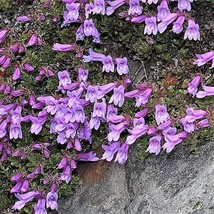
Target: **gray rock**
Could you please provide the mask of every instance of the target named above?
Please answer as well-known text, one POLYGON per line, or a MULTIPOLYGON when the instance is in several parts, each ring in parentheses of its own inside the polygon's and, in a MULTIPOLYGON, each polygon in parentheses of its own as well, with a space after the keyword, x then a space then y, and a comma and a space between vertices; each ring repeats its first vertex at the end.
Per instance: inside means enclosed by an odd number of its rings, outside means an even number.
MULTIPOLYGON (((214 143, 207 143, 202 145, 200 153, 197 155, 190 154, 188 147, 180 145, 170 154, 162 154, 158 156, 151 156, 142 163, 136 158, 137 147, 133 145, 129 160, 126 166, 120 166, 116 164, 103 163, 95 170, 100 171, 103 177, 100 179, 84 182, 73 197, 60 202, 59 213, 66 214, 145 214, 214 214, 214 143)), ((94 177, 98 177, 95 172, 94 177)))

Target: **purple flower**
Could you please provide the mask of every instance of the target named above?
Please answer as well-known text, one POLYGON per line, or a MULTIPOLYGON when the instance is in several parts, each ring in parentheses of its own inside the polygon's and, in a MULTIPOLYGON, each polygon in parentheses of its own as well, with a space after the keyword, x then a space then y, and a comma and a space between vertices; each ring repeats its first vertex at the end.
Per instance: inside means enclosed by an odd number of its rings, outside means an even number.
POLYGON ((106 13, 108 16, 112 14, 116 9, 125 4, 125 0, 117 0, 110 2, 109 0, 108 3, 110 6, 111 7, 107 7, 106 12, 106 13))
POLYGON ((78 154, 78 160, 81 161, 90 161, 95 162, 93 161, 98 161, 99 159, 100 158, 96 157, 96 153, 90 152, 86 153, 78 154))
POLYGON ((37 36, 34 32, 34 34, 32 34, 29 41, 28 42, 27 47, 29 47, 35 45, 37 42, 37 36))
POLYGON ((32 67, 29 63, 25 63, 23 66, 23 67, 26 71, 30 72, 34 71, 34 67, 32 67))
POLYGON ((162 33, 165 31, 169 24, 170 24, 180 15, 177 13, 172 13, 168 14, 165 18, 162 19, 160 23, 158 23, 158 30, 161 34, 162 33))
POLYGON ((177 34, 181 33, 183 29, 183 24, 185 20, 186 17, 182 15, 180 16, 179 16, 177 20, 175 20, 177 21, 173 23, 173 26, 172 31, 177 34))
POLYGON ((117 58, 115 59, 117 66, 117 71, 119 75, 126 74, 129 72, 128 61, 126 57, 122 58, 117 58))
POLYGON ((42 129, 43 124, 45 123, 47 119, 47 115, 45 111, 44 110, 43 115, 36 117, 30 116, 30 119, 32 123, 31 128, 31 133, 33 133, 37 135, 42 129))
POLYGON ((43 198, 39 199, 37 203, 34 207, 34 214, 47 214, 47 212, 45 206, 45 200, 46 199, 43 198))
POLYGON ((94 6, 92 2, 88 3, 90 4, 85 4, 85 16, 87 20, 89 17, 89 13, 90 15, 93 11, 93 8, 94 6))
POLYGON ((146 104, 148 101, 150 96, 151 96, 153 89, 151 88, 146 89, 145 91, 137 93, 135 96, 136 100, 136 105, 134 106, 139 107, 142 105, 146 104))
POLYGON ((116 153, 120 147, 120 142, 115 142, 111 143, 108 147, 107 145, 102 145, 102 147, 105 151, 101 159, 104 160, 111 161, 116 153))
POLYGON ((83 57, 83 61, 86 62, 94 61, 98 61, 102 62, 102 61, 105 56, 105 55, 100 53, 94 52, 92 48, 90 48, 89 51, 89 56, 84 55, 83 57))
POLYGON ((94 0, 94 3, 92 11, 93 11, 93 14, 100 14, 104 15, 105 13, 105 1, 103 0, 94 0))
POLYGON ((152 137, 149 141, 149 146, 146 151, 150 153, 155 153, 157 156, 160 152, 161 148, 161 141, 162 137, 159 135, 152 137))
POLYGON ((204 91, 199 91, 196 95, 197 98, 202 98, 208 96, 214 96, 214 87, 202 85, 202 87, 204 91))
POLYGON ((4 41, 9 31, 8 29, 4 29, 0 31, 0 44, 4 41))
POLYGON ((9 134, 10 139, 18 139, 18 138, 22 139, 22 129, 20 124, 11 124, 9 134))
POLYGON ((21 68, 18 66, 16 66, 14 70, 14 72, 12 78, 13 80, 17 80, 20 79, 21 73, 21 68))
POLYGON ((15 194, 16 198, 17 198, 20 200, 16 202, 12 207, 12 209, 19 210, 23 208, 27 202, 28 202, 34 199, 34 197, 40 194, 38 191, 33 191, 23 194, 18 194, 20 193, 15 194))
POLYGON ((144 22, 147 17, 146 15, 140 15, 142 16, 137 16, 132 18, 131 21, 133 23, 139 23, 137 24, 144 22))
POLYGON ((187 117, 186 115, 185 118, 189 123, 193 123, 195 120, 200 119, 207 115, 208 113, 206 111, 202 110, 198 109, 200 110, 195 110, 192 108, 187 108, 186 113, 187 113, 187 117))
POLYGON ((116 157, 114 162, 118 161, 118 163, 122 165, 122 164, 126 164, 124 163, 126 162, 128 157, 128 153, 129 145, 125 143, 123 143, 121 147, 118 149, 116 157))
POLYGON ((130 0, 129 2, 129 6, 128 15, 133 15, 133 16, 142 14, 142 8, 141 8, 139 0, 130 0))
POLYGON ((167 1, 166 0, 162 0, 161 3, 157 8, 158 11, 157 16, 158 20, 162 20, 170 14, 170 12, 167 1))
POLYGON ((85 35, 84 34, 84 27, 82 23, 78 29, 77 28, 76 35, 76 41, 80 41, 79 40, 81 41, 84 40, 85 35))
POLYGON ((81 67, 79 67, 78 70, 78 81, 79 81, 82 82, 80 81, 86 82, 88 78, 89 71, 88 70, 81 67))
POLYGON ((209 52, 202 54, 196 54, 196 55, 198 59, 193 62, 193 64, 195 64, 199 66, 201 66, 208 62, 208 61, 212 60, 212 64, 210 68, 213 68, 214 66, 214 51, 209 51, 209 52))
POLYGON ((75 45, 73 44, 64 44, 56 43, 54 44, 52 49, 56 51, 67 52, 68 51, 75 50, 75 45))
POLYGON ((98 86, 93 86, 89 85, 87 89, 87 93, 85 95, 85 100, 87 101, 91 101, 89 102, 94 103, 98 98, 98 86))
POLYGON ((19 43, 15 42, 17 43, 15 43, 12 45, 11 45, 9 49, 13 52, 17 52, 19 48, 19 43))
POLYGON ((191 10, 191 6, 190 2, 194 1, 192 0, 178 0, 178 9, 182 11, 185 10, 190 11, 191 10))
POLYGON ((69 85, 67 84, 71 84, 71 81, 70 76, 67 70, 63 70, 65 71, 59 71, 58 74, 59 84, 58 88, 60 88, 61 85, 63 87, 69 85))
POLYGON ((18 21, 22 22, 26 22, 32 20, 27 16, 19 16, 15 19, 18 21))
POLYGON ((107 73, 112 72, 114 72, 114 64, 111 56, 107 55, 109 56, 104 56, 102 59, 103 67, 102 72, 106 71, 107 73))
POLYGON ((0 138, 3 138, 7 133, 7 124, 8 124, 7 120, 3 120, 1 124, 0 125, 0 138))
POLYGON ((148 17, 145 19, 145 23, 146 25, 144 30, 144 34, 148 34, 149 35, 153 34, 156 35, 158 31, 157 22, 157 18, 154 16, 150 17, 148 17))
POLYGON ((98 116, 94 117, 91 117, 89 124, 90 129, 94 129, 93 128, 96 130, 98 130, 100 126, 100 122, 105 120, 102 119, 104 118, 96 117, 98 116))
POLYGON ((184 39, 194 40, 197 41, 195 40, 200 40, 199 25, 195 23, 195 21, 191 19, 188 20, 188 25, 184 35, 184 39))
POLYGON ((87 36, 95 36, 97 34, 97 30, 94 24, 92 19, 88 19, 90 20, 85 20, 84 23, 84 34, 87 36))
POLYGON ((186 121, 188 120, 184 117, 180 119, 181 124, 183 125, 184 131, 188 132, 189 133, 193 132, 195 129, 195 125, 193 123, 186 121))
POLYGON ((60 180, 62 180, 66 182, 68 184, 70 182, 71 178, 71 168, 68 164, 64 169, 62 173, 61 172, 60 180))
POLYGON ((201 76, 200 74, 196 74, 196 75, 191 82, 188 83, 188 87, 187 89, 188 93, 193 95, 194 96, 195 96, 198 90, 198 87, 201 81, 201 76))
POLYGON ((53 210, 57 210, 58 208, 58 202, 57 204, 58 198, 58 194, 55 192, 49 192, 46 197, 46 207, 49 208, 49 207, 53 210))
POLYGON ((114 93, 111 97, 109 101, 109 103, 112 103, 113 101, 114 105, 118 105, 120 107, 123 105, 124 101, 124 96, 125 86, 123 85, 118 86, 120 87, 115 87, 114 89, 114 93))
POLYGON ((161 105, 159 104, 155 106, 155 118, 158 125, 165 122, 166 121, 170 119, 170 117, 167 111, 167 109, 165 105, 161 105))
POLYGON ((93 110, 93 112, 92 116, 95 117, 103 117, 101 118, 105 119, 106 110, 107 106, 106 108, 106 103, 104 99, 103 101, 98 103, 99 102, 95 102, 93 110))
POLYGON ((64 19, 63 26, 68 25, 73 22, 76 22, 79 16, 80 3, 67 3, 66 5, 66 9, 67 9, 64 13, 63 17, 64 19))
POLYGON ((204 119, 200 121, 196 124, 196 129, 204 128, 209 127, 210 127, 210 124, 208 119, 204 119))

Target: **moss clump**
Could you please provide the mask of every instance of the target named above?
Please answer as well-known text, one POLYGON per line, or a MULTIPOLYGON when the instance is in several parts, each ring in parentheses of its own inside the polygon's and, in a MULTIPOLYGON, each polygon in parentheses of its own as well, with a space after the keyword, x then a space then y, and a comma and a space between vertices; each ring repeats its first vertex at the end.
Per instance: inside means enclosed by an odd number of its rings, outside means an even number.
POLYGON ((12 7, 12 1, 10 0, 0 0, 0 10, 5 11, 10 10, 12 7))

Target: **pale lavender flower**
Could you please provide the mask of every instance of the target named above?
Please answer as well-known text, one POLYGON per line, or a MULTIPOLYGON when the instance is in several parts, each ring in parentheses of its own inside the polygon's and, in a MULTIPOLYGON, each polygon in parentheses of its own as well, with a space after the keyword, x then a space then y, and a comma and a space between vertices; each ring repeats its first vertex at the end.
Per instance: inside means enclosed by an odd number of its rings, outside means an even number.
POLYGON ((199 110, 195 110, 192 108, 187 108, 186 111, 187 115, 185 116, 186 120, 190 123, 192 123, 196 120, 198 119, 202 119, 203 117, 207 116, 208 113, 206 111, 198 109, 199 110))
POLYGON ((64 19, 63 26, 67 25, 73 22, 76 22, 79 16, 80 3, 67 3, 66 5, 66 9, 68 9, 64 12, 63 17, 64 19))
POLYGON ((20 124, 11 124, 9 134, 10 139, 18 139, 18 138, 22 139, 22 129, 20 124))
POLYGON ((89 124, 90 129, 94 129, 93 128, 96 130, 98 130, 100 126, 101 121, 103 121, 103 118, 97 117, 98 116, 94 117, 91 117, 89 124))
POLYGON ((45 123, 47 119, 47 115, 45 111, 44 114, 40 116, 36 117, 32 116, 30 116, 31 123, 32 122, 31 128, 30 132, 31 130, 31 133, 33 133, 37 135, 42 129, 43 124, 45 123))
POLYGON ((23 208, 27 202, 28 202, 34 199, 34 197, 40 194, 38 191, 30 191, 30 192, 23 194, 18 194, 20 193, 15 194, 16 198, 17 198, 20 200, 16 202, 12 207, 12 209, 19 210, 23 208))
POLYGON ((6 69, 7 68, 10 66, 11 62, 11 58, 9 57, 7 57, 2 66, 2 67, 6 69))
POLYGON ((123 143, 121 147, 118 149, 116 157, 114 162, 118 161, 118 163, 122 165, 122 164, 126 164, 124 163, 126 162, 128 157, 128 153, 129 145, 125 143, 123 143))
POLYGON ((102 62, 102 60, 105 56, 105 55, 100 53, 94 52, 92 48, 90 48, 89 51, 89 55, 88 56, 84 55, 83 57, 83 61, 86 62, 94 61, 98 61, 102 62))
POLYGON ((19 48, 19 43, 15 42, 17 43, 12 44, 9 49, 13 52, 17 52, 19 48))
POLYGON ((167 111, 167 109, 165 105, 161 105, 159 104, 155 106, 155 118, 158 125, 165 122, 170 119, 170 117, 167 111))
POLYGON ((184 39, 194 40, 197 41, 195 40, 200 40, 199 25, 195 23, 195 21, 191 19, 188 20, 188 25, 184 35, 184 39))
POLYGON ((173 26, 172 31, 177 34, 181 33, 183 30, 183 24, 185 20, 186 17, 182 15, 180 16, 179 16, 177 20, 173 23, 173 26))
POLYGON ((0 125, 0 138, 3 138, 7 133, 7 124, 8 124, 7 120, 3 120, 1 124, 0 125))
POLYGON ((185 10, 190 11, 191 9, 191 3, 190 2, 194 1, 192 0, 178 0, 178 9, 182 11, 185 10))
POLYGON ((120 108, 123 104, 125 99, 124 96, 125 86, 123 85, 118 86, 120 87, 116 87, 114 88, 114 92, 109 101, 109 103, 112 103, 113 101, 114 105, 118 105, 120 108))
POLYGON ((63 70, 65 71, 59 71, 58 74, 59 84, 58 89, 61 85, 63 87, 69 84, 71 84, 71 81, 70 76, 67 70, 63 70))
POLYGON ((105 1, 103 0, 94 0, 93 9, 92 8, 93 14, 100 14, 104 15, 105 13, 105 1))
POLYGON ((136 101, 136 105, 134 106, 139 107, 142 105, 146 104, 148 101, 150 96, 151 96, 153 89, 151 88, 146 89, 145 91, 138 93, 135 95, 136 101))
POLYGON ((140 15, 142 16, 137 16, 132 18, 130 21, 133 23, 139 23, 137 24, 144 22, 147 16, 145 15, 140 15))
POLYGON ((161 139, 163 138, 159 135, 152 137, 149 141, 149 145, 146 151, 147 152, 151 153, 155 153, 157 156, 160 152, 161 148, 161 139))
POLYGON ((120 147, 120 142, 114 142, 109 145, 102 145, 102 147, 104 150, 105 151, 101 159, 104 160, 111 161, 116 153, 120 147))
POLYGON ((193 78, 191 82, 188 83, 187 93, 188 91, 188 93, 193 95, 194 96, 195 96, 198 90, 198 87, 201 81, 201 76, 200 74, 196 74, 194 78, 193 78))
POLYGON ((109 122, 109 119, 112 117, 116 116, 118 112, 118 109, 112 105, 108 105, 107 109, 107 113, 106 118, 107 116, 107 122, 109 122))
MULTIPOLYGON (((158 0, 147 0, 148 5, 149 4, 153 4, 151 3, 157 4, 158 0)), ((142 0, 142 2, 146 2, 146 0, 142 0)))
POLYGON ((108 3, 110 6, 106 8, 106 13, 108 16, 112 14, 116 9, 125 4, 125 0, 117 0, 110 2, 109 0, 108 3))
POLYGON ((157 15, 158 21, 161 20, 162 20, 170 14, 170 11, 168 5, 167 0, 162 0, 161 3, 157 8, 158 12, 157 15))
POLYGON ((195 125, 193 123, 186 121, 188 120, 184 117, 180 119, 181 124, 183 125, 184 131, 188 132, 189 133, 193 132, 195 129, 195 125))
POLYGON ((128 61, 126 57, 122 58, 117 58, 115 59, 117 66, 117 71, 119 75, 126 74, 129 72, 128 61))
POLYGON ((107 73, 112 72, 114 72, 114 65, 112 57, 108 55, 109 56, 104 56, 102 59, 103 67, 102 72, 106 71, 107 73))
POLYGON ((73 44, 64 44, 56 43, 54 44, 52 49, 56 51, 67 52, 68 51, 75 50, 75 45, 73 44))
POLYGON ((89 17, 89 13, 90 15, 93 11, 93 8, 94 6, 92 2, 90 2, 90 3, 85 5, 85 16, 87 20, 89 17))
POLYGON ((87 93, 85 95, 85 100, 87 101, 91 101, 89 102, 94 103, 98 98, 98 86, 93 86, 89 85, 87 89, 87 93))
POLYGON ((57 204, 58 198, 58 194, 55 192, 49 192, 46 197, 46 207, 49 208, 49 207, 53 210, 58 210, 58 202, 57 204))
POLYGON ((37 203, 34 207, 34 214, 47 214, 47 212, 45 206, 45 200, 46 199, 43 198, 39 199, 37 203))
POLYGON ((202 87, 204 91, 199 91, 196 95, 197 98, 203 98, 207 96, 214 96, 214 86, 208 86, 202 85, 202 87))
POLYGON ((81 41, 84 40, 85 35, 84 34, 84 26, 82 23, 78 29, 77 28, 76 35, 76 41, 80 41, 79 40, 81 41))
POLYGON ((208 119, 204 119, 200 121, 196 124, 196 129, 205 128, 210 127, 210 123, 208 119))
POLYGON ((210 68, 214 68, 214 52, 213 50, 206 53, 202 54, 196 54, 196 55, 198 59, 193 62, 193 64, 197 64, 195 65, 201 66, 208 62, 208 61, 212 60, 212 64, 210 68))
POLYGON ((85 35, 88 36, 95 36, 97 34, 97 30, 94 24, 92 19, 88 19, 90 20, 85 20, 84 23, 84 30, 83 30, 85 35))
POLYGON ((150 17, 148 17, 145 19, 145 23, 146 25, 144 30, 144 34, 145 34, 152 35, 150 34, 156 35, 158 31, 157 22, 157 18, 154 16, 150 17))
POLYGON ((64 169, 62 173, 61 172, 60 180, 64 181, 68 184, 70 182, 71 178, 71 168, 68 164, 64 169))
POLYGON ((99 159, 100 158, 96 157, 96 153, 92 152, 87 152, 89 153, 84 153, 78 154, 78 160, 81 161, 90 161, 95 162, 93 161, 98 161, 99 159))
POLYGON ((139 0, 130 0, 129 2, 129 6, 128 15, 133 15, 133 16, 142 14, 142 8, 141 8, 139 0))
POLYGON ((101 118, 105 119, 106 110, 107 106, 106 108, 106 103, 104 99, 103 101, 98 103, 97 101, 95 102, 92 115, 94 117, 103 117, 101 118))
POLYGON ((160 23, 158 23, 158 30, 161 34, 162 33, 167 29, 168 25, 169 25, 180 15, 177 13, 172 13, 168 14, 165 18, 162 19, 160 23))
POLYGON ((78 81, 79 81, 82 82, 80 81, 86 82, 88 78, 89 71, 88 70, 81 67, 79 67, 78 70, 78 81))
POLYGON ((34 71, 34 67, 32 66, 28 63, 24 63, 23 67, 26 71, 30 72, 34 71))

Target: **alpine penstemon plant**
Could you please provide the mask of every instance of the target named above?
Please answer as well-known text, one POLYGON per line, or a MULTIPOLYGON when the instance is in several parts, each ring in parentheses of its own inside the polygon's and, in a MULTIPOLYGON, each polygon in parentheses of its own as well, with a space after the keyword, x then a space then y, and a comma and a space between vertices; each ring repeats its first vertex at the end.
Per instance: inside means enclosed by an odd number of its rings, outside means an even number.
MULTIPOLYGON (((28 61, 24 60, 18 61, 17 56, 21 58, 29 51, 44 45, 42 38, 42 32, 30 32, 25 42, 15 41, 8 46, 6 40, 10 33, 10 29, 1 29, 0 34, 0 68, 7 72, 12 71, 10 81, 0 82, 0 91, 3 97, 0 101, 0 162, 5 164, 8 159, 15 158, 19 160, 20 164, 31 160, 33 154, 38 155, 39 159, 28 171, 27 167, 16 169, 10 179, 13 185, 10 191, 19 200, 12 206, 13 210, 20 210, 29 202, 34 202, 34 214, 47 213, 47 209, 58 210, 58 191, 63 184, 68 184, 72 181, 73 172, 77 167, 79 161, 96 161, 100 159, 125 164, 128 158, 129 149, 131 145, 145 136, 149 138, 148 146, 145 152, 159 154, 163 148, 168 153, 194 133, 203 128, 211 127, 209 112, 198 108, 187 106, 185 114, 174 119, 168 110, 168 104, 159 101, 154 102, 156 90, 154 84, 148 82, 133 84, 130 77, 128 60, 126 56, 114 56, 109 53, 100 53, 91 48, 87 51, 73 41, 73 43, 55 43, 51 46, 54 52, 75 52, 80 64, 76 68, 76 79, 72 77, 74 72, 67 67, 56 72, 51 65, 33 65, 28 61), (15 84, 24 79, 23 75, 33 75, 35 72, 34 81, 39 82, 57 76, 58 85, 53 93, 36 95, 26 88, 20 89, 15 84), (97 63, 101 67, 97 72, 104 72, 104 75, 117 75, 117 80, 102 84, 95 84, 90 81, 90 72, 88 65, 97 63), (88 150, 93 143, 93 137, 99 129, 105 136, 102 145, 103 152, 102 157, 98 158, 93 150, 88 150), (135 109, 130 116, 123 108, 127 102, 134 103, 135 109), (57 150, 58 157, 54 169, 47 168, 57 150), (25 136, 30 136, 31 143, 18 145, 23 140, 28 141, 25 136), (151 123, 147 119, 149 114, 156 120, 151 123), (40 137, 48 135, 45 140, 39 141, 40 137), (107 127, 104 132, 101 127, 107 127)), ((172 26, 172 30, 176 35, 184 31, 184 39, 195 40, 200 40, 199 26, 190 15, 192 1, 186 0, 178 0, 176 9, 171 11, 171 1, 163 0, 119 0, 111 1, 97 0, 91 1, 79 0, 61 0, 64 7, 64 13, 55 15, 52 19, 53 23, 59 23, 62 29, 67 28, 72 25, 78 26, 75 33, 76 41, 82 41, 87 37, 92 38, 94 43, 102 43, 102 34, 96 26, 94 18, 97 14, 101 16, 110 16, 119 9, 123 11, 118 14, 131 24, 144 24, 144 34, 153 35, 164 32, 168 28, 172 26), (156 13, 146 14, 143 8, 155 3, 157 9, 156 13), (60 23, 60 15, 64 21, 60 23), (127 6, 128 10, 122 10, 127 6)), ((199 88, 203 78, 202 74, 196 74, 192 81, 188 83, 187 93, 198 98, 214 95, 214 87, 202 85, 202 91, 199 88)), ((200 67, 212 59, 212 69, 214 65, 214 50, 204 54, 198 54, 194 63, 200 67)), ((23 23, 33 21, 36 18, 26 15, 16 17, 17 22, 23 23)), ((51 8, 54 2, 53 0, 46 0, 42 7, 47 10, 51 8)), ((36 20, 41 23, 47 19, 40 13, 36 20)))

